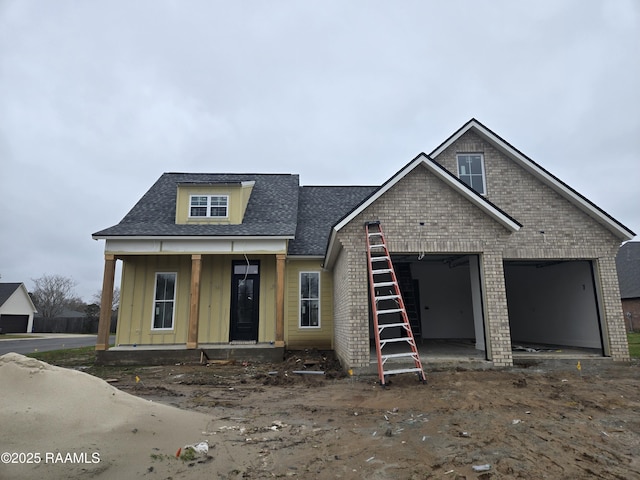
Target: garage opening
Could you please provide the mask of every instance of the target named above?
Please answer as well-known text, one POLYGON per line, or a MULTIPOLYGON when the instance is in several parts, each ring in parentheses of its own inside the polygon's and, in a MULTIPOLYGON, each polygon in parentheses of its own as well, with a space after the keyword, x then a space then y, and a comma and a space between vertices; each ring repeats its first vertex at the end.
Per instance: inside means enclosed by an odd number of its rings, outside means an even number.
POLYGON ((504 261, 504 270, 513 353, 570 353, 577 350, 582 352, 603 355, 603 341, 592 262, 586 261, 504 261))
MULTIPOLYGON (((458 356, 476 358, 481 360, 486 359, 481 282, 477 255, 421 255, 417 254, 391 254, 392 260, 409 319, 421 356, 426 358, 458 356)), ((373 346, 374 336, 371 327, 371 340, 373 346)))
POLYGON ((23 333, 27 332, 28 326, 29 315, 2 314, 0 317, 0 333, 23 333))

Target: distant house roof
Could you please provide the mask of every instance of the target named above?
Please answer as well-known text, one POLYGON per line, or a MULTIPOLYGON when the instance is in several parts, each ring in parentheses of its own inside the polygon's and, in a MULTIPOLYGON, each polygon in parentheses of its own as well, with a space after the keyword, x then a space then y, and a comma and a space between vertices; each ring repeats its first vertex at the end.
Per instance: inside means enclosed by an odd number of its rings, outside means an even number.
POLYGON ((13 294, 23 283, 0 283, 0 306, 2 306, 13 294))
POLYGON ((27 301, 33 312, 37 311, 30 296, 24 283, 19 282, 15 282, 11 283, 7 282, 5 283, 0 283, 0 307, 2 307, 17 290, 22 289, 24 296, 27 301))
MULTIPOLYGON (((82 318, 86 317, 86 314, 82 312, 65 307, 60 311, 61 312, 57 314, 52 318, 82 318)), ((36 315, 36 317, 42 318, 41 315, 36 315)))
POLYGON ((164 173, 118 224, 93 234, 93 238, 134 237, 216 236, 274 236, 293 237, 296 230, 298 203, 299 179, 298 175, 286 174, 210 174, 188 173, 164 173), (242 223, 237 225, 222 224, 202 224, 192 225, 176 224, 176 201, 178 184, 204 183, 215 184, 234 184, 255 181, 242 223))
POLYGON ((300 187, 299 196, 298 221, 295 237, 289 244, 288 254, 295 255, 323 256, 331 229, 335 222, 346 215, 365 199, 379 188, 375 186, 306 186, 300 187))
POLYGON ((627 242, 620 248, 616 258, 616 263, 620 288, 621 299, 640 298, 640 242, 627 242))

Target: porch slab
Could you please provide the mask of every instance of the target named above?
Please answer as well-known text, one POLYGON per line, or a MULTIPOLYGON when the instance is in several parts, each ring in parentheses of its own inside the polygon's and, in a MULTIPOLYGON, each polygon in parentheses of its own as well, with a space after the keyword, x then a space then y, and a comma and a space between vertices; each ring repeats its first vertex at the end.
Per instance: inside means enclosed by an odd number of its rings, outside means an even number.
POLYGON ((204 344, 195 349, 187 349, 185 345, 175 345, 117 346, 105 351, 96 351, 96 364, 101 365, 123 366, 132 365, 168 365, 178 363, 200 363, 201 355, 203 351, 210 360, 234 360, 240 362, 246 361, 264 363, 278 363, 284 361, 284 347, 267 343, 263 344, 204 344))

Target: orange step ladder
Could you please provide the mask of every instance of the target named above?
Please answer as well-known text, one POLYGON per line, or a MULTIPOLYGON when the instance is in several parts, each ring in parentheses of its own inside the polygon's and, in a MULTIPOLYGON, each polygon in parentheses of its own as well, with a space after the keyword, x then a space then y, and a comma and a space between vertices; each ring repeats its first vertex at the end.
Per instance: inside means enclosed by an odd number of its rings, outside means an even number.
POLYGON ((386 386, 388 376, 407 373, 416 373, 422 382, 426 384, 426 378, 401 293, 382 229, 379 221, 365 222, 370 298, 373 316, 379 379, 381 385, 386 386), (394 368, 388 368, 387 360, 393 360, 394 368), (387 352, 393 349, 393 353, 385 353, 385 347, 387 352), (407 365, 403 365, 403 359, 407 361, 407 365))

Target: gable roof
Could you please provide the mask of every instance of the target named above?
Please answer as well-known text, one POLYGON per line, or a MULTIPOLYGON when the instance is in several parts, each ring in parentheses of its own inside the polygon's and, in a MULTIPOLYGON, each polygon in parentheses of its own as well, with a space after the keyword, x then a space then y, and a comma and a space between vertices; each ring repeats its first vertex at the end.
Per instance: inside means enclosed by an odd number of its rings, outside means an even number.
POLYGON ((211 174, 189 173, 164 173, 118 224, 92 234, 94 239, 125 237, 210 237, 214 236, 231 237, 251 236, 262 237, 270 236, 291 238, 295 235, 297 218, 299 181, 298 175, 286 174, 211 174), (225 184, 233 184, 255 181, 242 223, 237 225, 223 224, 176 224, 176 201, 178 184, 198 183, 225 184))
POLYGON ((395 174, 380 187, 333 225, 327 247, 325 265, 331 266, 335 252, 335 235, 359 214, 395 185, 403 178, 416 168, 421 165, 442 181, 507 229, 514 232, 519 230, 522 226, 519 222, 467 185, 437 162, 422 152, 395 174))
POLYGON ((4 305, 9 299, 18 289, 22 289, 24 295, 27 299, 33 311, 35 312, 37 311, 30 296, 24 283, 16 282, 12 283, 0 283, 0 307, 4 305))
POLYGON ((474 118, 472 118, 433 151, 429 156, 436 158, 463 135, 471 129, 489 141, 499 150, 506 154, 520 166, 561 195, 581 210, 601 224, 622 241, 631 240, 636 234, 616 220, 592 202, 545 169, 474 118))
POLYGON ((0 283, 0 306, 4 304, 22 284, 20 283, 0 283))
POLYGON ((640 242, 627 242, 620 248, 616 257, 616 263, 621 297, 622 299, 635 298, 640 298, 640 242))
POLYGON ((289 244, 288 255, 323 256, 331 229, 335 222, 346 215, 379 187, 375 186, 302 186, 299 192, 298 222, 295 237, 289 244))

